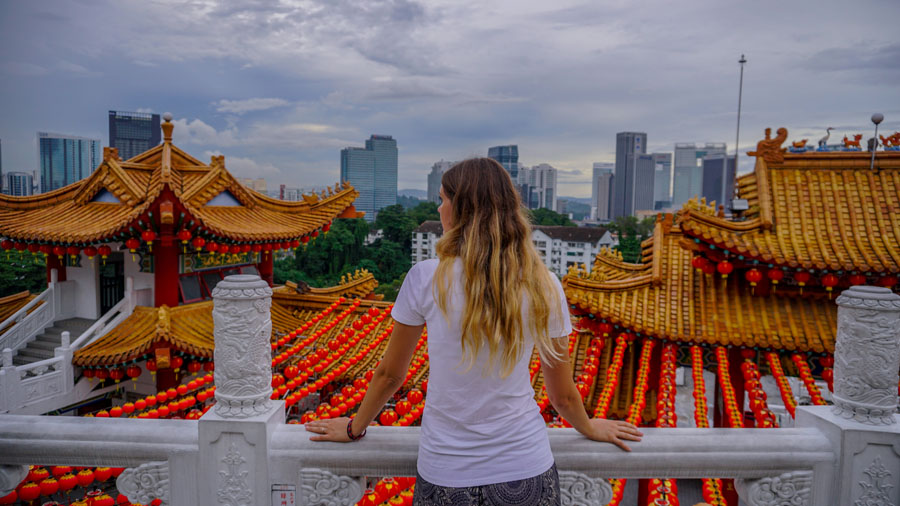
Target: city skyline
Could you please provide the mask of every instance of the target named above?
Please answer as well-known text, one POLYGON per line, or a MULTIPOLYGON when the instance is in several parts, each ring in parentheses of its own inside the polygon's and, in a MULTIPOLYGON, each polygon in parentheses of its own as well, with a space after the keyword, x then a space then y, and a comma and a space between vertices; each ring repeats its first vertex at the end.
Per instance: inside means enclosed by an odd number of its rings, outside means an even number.
MULTIPOLYGON (((3 170, 27 172, 36 169, 34 131, 56 131, 107 140, 106 111, 172 112, 176 118, 175 143, 203 157, 225 153, 229 169, 239 176, 260 176, 277 185, 313 187, 333 184, 340 175, 334 152, 373 132, 386 132, 404 141, 399 171, 399 188, 422 188, 434 159, 459 160, 483 154, 490 145, 518 144, 523 164, 549 163, 559 170, 559 194, 587 197, 593 161, 613 161, 615 131, 639 130, 649 133, 647 152, 671 152, 675 143, 699 140, 728 141, 733 155, 740 53, 746 54, 740 152, 752 148, 767 128, 788 127, 793 139, 819 140, 832 125, 832 140, 857 133, 871 136, 870 114, 884 113, 883 131, 900 130, 900 93, 895 86, 900 46, 891 34, 900 6, 873 0, 857 3, 823 2, 814 9, 796 5, 757 4, 726 6, 707 1, 675 6, 652 2, 638 10, 617 2, 599 6, 587 2, 490 4, 410 1, 373 4, 365 9, 349 4, 324 4, 318 7, 222 3, 186 4, 176 9, 166 3, 58 5, 51 9, 28 2, 4 2, 0 24, 8 52, 0 53, 3 170), (861 11, 882 12, 864 21, 861 11)), ((741 155, 740 171, 749 170, 751 159, 741 155)))

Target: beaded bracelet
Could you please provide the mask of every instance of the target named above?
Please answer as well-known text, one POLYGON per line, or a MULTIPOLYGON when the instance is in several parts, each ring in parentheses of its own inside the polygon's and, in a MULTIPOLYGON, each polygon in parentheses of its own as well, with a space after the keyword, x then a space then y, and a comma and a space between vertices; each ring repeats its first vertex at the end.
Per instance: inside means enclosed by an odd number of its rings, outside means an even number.
POLYGON ((347 429, 347 435, 350 440, 353 441, 359 440, 365 436, 367 428, 364 429, 358 436, 354 436, 352 432, 352 424, 353 418, 348 422, 347 429))

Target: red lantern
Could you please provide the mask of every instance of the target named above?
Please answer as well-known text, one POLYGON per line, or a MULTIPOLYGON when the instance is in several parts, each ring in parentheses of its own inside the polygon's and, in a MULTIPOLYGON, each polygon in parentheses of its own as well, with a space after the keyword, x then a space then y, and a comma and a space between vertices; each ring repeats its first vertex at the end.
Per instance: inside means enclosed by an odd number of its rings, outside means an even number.
POLYGON ((58 245, 53 248, 53 253, 56 254, 59 260, 62 260, 66 252, 66 248, 58 245))
POLYGON ((382 412, 379 418, 381 425, 385 426, 389 426, 394 424, 398 419, 398 415, 393 409, 389 409, 382 412))
POLYGON ((181 229, 176 235, 176 236, 180 241, 181 239, 182 244, 185 245, 191 240, 192 235, 190 231, 186 229, 181 229))
POLYGON ((703 268, 708 262, 708 261, 705 257, 699 256, 695 256, 694 258, 693 256, 691 263, 694 268, 699 270, 703 270, 703 268))
POLYGON ((306 244, 308 243, 310 239, 308 235, 305 235, 301 237, 301 243, 305 245, 306 244))
POLYGON ((212 241, 211 241, 206 244, 206 249, 209 253, 214 254, 219 250, 219 246, 216 242, 212 241))
POLYGON ((81 249, 77 246, 73 245, 69 245, 66 249, 68 255, 74 260, 77 258, 80 253, 81 249))
POLYGON ((802 294, 802 289, 806 284, 810 280, 811 276, 808 272, 804 271, 799 271, 794 274, 794 279, 798 284, 801 288, 801 292, 802 294))
POLYGON ((752 268, 745 273, 745 279, 750 283, 752 287, 755 287, 759 281, 761 281, 762 277, 762 273, 756 268, 752 268))
POLYGON ((890 276, 884 276, 878 279, 877 284, 879 286, 889 288, 893 288, 898 282, 897 276, 888 275, 890 276))
POLYGON ((111 247, 105 244, 98 247, 97 250, 105 264, 105 261, 107 257, 111 254, 111 247))
POLYGON ((98 251, 96 247, 92 246, 88 246, 84 248, 84 252, 90 261, 91 260, 95 257, 98 251))
POLYGON ((5 240, 0 241, 0 248, 7 251, 13 249, 14 245, 12 241, 8 239, 3 239, 5 240))
POLYGON ((94 472, 89 469, 83 469, 77 473, 76 477, 79 485, 83 487, 87 487, 94 482, 94 472))
POLYGON ((190 374, 194 375, 195 374, 199 373, 202 369, 202 365, 199 361, 193 360, 192 361, 188 363, 187 368, 190 374))
POLYGON ((174 356, 176 357, 172 357, 171 361, 170 361, 172 369, 176 372, 177 372, 181 369, 180 368, 183 363, 183 358, 179 356, 174 356))
POLYGON ((403 416, 410 412, 412 405, 411 401, 406 400, 402 400, 397 402, 395 409, 398 415, 403 416))
POLYGON ((850 276, 849 280, 851 286, 862 285, 866 284, 867 280, 866 276, 862 274, 855 274, 850 276))
POLYGON ((109 377, 109 373, 107 369, 103 368, 100 368, 95 370, 94 375, 98 380, 103 381, 105 380, 109 377))
POLYGON ((423 392, 418 389, 411 389, 407 395, 407 399, 414 405, 421 403, 424 397, 423 392))
POLYGON ((299 369, 300 368, 295 365, 290 365, 284 369, 284 376, 288 378, 288 379, 292 379, 296 377, 299 373, 299 369))
POLYGON ((732 272, 734 268, 733 264, 727 260, 723 260, 717 264, 716 269, 722 276, 723 279, 727 278, 728 274, 732 272))
POLYGON ((14 247, 17 251, 22 252, 26 250, 27 248, 27 244, 23 242, 15 242, 14 247))
POLYGON ((148 229, 141 233, 141 237, 148 245, 149 251, 152 252, 152 244, 156 237, 156 233, 152 230, 148 229))
POLYGON ((821 281, 823 285, 828 292, 831 292, 835 286, 837 286, 839 279, 835 274, 829 273, 823 276, 821 281))
POLYGON ((202 237, 195 237, 191 242, 192 246, 198 251, 202 250, 206 242, 202 237))
POLYGON ((131 253, 135 253, 136 251, 140 246, 140 241, 136 238, 133 237, 126 240, 125 244, 128 249, 129 249, 131 253))
POLYGON ((117 367, 109 370, 109 375, 110 379, 113 379, 118 384, 125 376, 125 371, 121 367, 117 367))
POLYGON ((155 375, 155 374, 157 370, 157 363, 155 359, 151 358, 146 361, 146 366, 147 370, 151 372, 151 375, 155 375))
POLYGON ((18 488, 18 498, 27 501, 32 501, 38 498, 41 494, 41 489, 38 484, 32 482, 28 482, 18 488))
POLYGON ((136 365, 132 365, 127 367, 125 371, 126 375, 130 378, 136 383, 138 377, 141 375, 142 371, 140 367, 136 365))
POLYGON ((176 388, 176 391, 177 395, 184 395, 188 392, 188 388, 186 385, 182 384, 176 388))
POLYGON ((214 362, 212 361, 208 361, 210 362, 206 362, 203 364, 203 368, 205 372, 209 373, 214 371, 214 362))
POLYGON ((300 241, 296 239, 295 239, 291 241, 290 242, 290 247, 293 249, 295 249, 299 247, 300 245, 300 241))

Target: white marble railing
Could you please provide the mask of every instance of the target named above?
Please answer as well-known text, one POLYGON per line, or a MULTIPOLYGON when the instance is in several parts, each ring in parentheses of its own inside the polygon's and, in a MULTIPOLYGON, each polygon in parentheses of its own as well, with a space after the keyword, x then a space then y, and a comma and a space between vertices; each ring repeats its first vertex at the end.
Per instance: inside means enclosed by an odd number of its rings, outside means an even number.
MULTIPOLYGON (((22 476, 22 466, 29 464, 103 465, 129 468, 117 479, 117 488, 133 501, 146 503, 156 497, 169 505, 273 505, 274 490, 293 491, 298 501, 278 504, 352 505, 363 495, 363 476, 413 476, 419 435, 418 428, 373 427, 364 440, 350 444, 310 442, 302 426, 285 424, 284 401, 270 401, 271 375, 269 346, 271 289, 256 276, 228 276, 214 291, 216 406, 197 421, 15 416, 0 416, 0 496, 22 476)), ((610 445, 589 442, 570 429, 548 429, 565 504, 605 505, 613 494, 606 478, 734 478, 742 500, 750 506, 861 504, 898 504, 900 496, 896 481, 900 474, 900 424, 895 413, 897 374, 900 357, 900 298, 885 289, 855 287, 841 295, 835 373, 836 399, 840 393, 840 406, 797 407, 796 427, 777 429, 644 429, 644 441, 631 444, 632 452, 627 454, 610 445)))
POLYGON ((22 348, 39 334, 47 327, 52 325, 56 318, 55 290, 58 284, 51 282, 48 288, 0 324, 0 329, 10 327, 0 337, 0 350, 9 349, 16 351, 22 348))
MULTIPOLYGON (((22 414, 46 412, 82 399, 73 397, 73 392, 78 391, 81 396, 90 394, 93 389, 91 385, 78 389, 72 358, 75 351, 90 344, 120 323, 133 312, 133 281, 129 276, 126 280, 125 297, 71 343, 70 333, 66 331, 62 332, 61 345, 54 350, 54 357, 29 364, 13 366, 12 358, 15 348, 2 348, 2 368, 0 368, 0 413, 18 413, 22 414)), ((38 332, 51 325, 58 314, 48 308, 58 307, 58 292, 61 284, 51 283, 49 288, 41 296, 48 295, 50 302, 39 307, 29 317, 46 307, 53 316, 38 332)))

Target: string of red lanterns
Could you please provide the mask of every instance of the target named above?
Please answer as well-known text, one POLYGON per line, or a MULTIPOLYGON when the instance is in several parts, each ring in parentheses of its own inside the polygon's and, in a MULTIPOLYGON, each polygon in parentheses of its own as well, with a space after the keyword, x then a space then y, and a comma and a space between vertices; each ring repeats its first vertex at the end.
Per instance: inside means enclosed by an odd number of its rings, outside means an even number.
POLYGON ((772 375, 776 382, 784 405, 786 409, 793 419, 795 416, 795 410, 797 403, 794 397, 789 383, 781 365, 780 358, 776 352, 768 352, 764 355, 772 375))
POLYGON ((745 349, 741 351, 744 360, 741 364, 741 369, 744 381, 745 390, 749 398, 749 406, 754 415, 756 428, 777 428, 778 426, 776 418, 773 412, 768 408, 767 401, 767 395, 763 389, 760 382, 760 374, 757 365, 753 360, 756 354, 754 350, 745 349))
POLYGON ((728 350, 723 347, 716 347, 715 352, 717 360, 717 376, 723 399, 724 409, 730 428, 743 428, 743 420, 741 408, 737 405, 736 396, 731 381, 729 369, 728 350))
POLYGON ((791 358, 798 370, 800 378, 810 395, 812 403, 815 405, 825 405, 827 404, 813 378, 809 365, 806 359, 806 355, 801 353, 794 353, 791 358))
MULTIPOLYGON (((704 367, 703 362, 703 348, 695 345, 690 348, 692 366, 692 370, 695 425, 699 428, 709 428, 709 423, 705 380, 703 376, 704 367)), ((704 500, 711 505, 718 506, 728 506, 723 494, 723 482, 717 478, 702 478, 701 483, 701 490, 704 500)))
MULTIPOLYGON (((675 413, 676 375, 678 346, 674 343, 666 343, 661 352, 659 385, 658 387, 656 427, 677 427, 677 417, 675 413)), ((653 479, 649 481, 647 504, 655 506, 678 506, 677 487, 677 481, 673 479, 653 479)))
POLYGON ((828 356, 820 358, 820 363, 823 367, 822 378, 826 381, 829 391, 833 393, 833 370, 834 360, 833 356, 828 356))
POLYGON ((611 399, 619 382, 619 376, 622 368, 624 355, 626 349, 634 337, 631 333, 625 332, 616 337, 616 346, 613 352, 606 378, 606 381, 597 402, 594 412, 594 418, 606 418, 608 413, 611 399))

